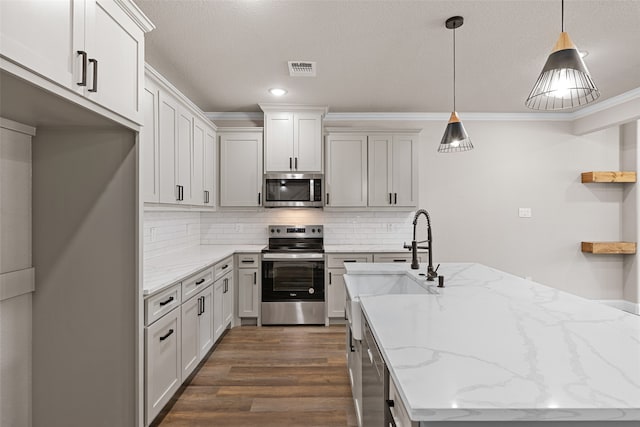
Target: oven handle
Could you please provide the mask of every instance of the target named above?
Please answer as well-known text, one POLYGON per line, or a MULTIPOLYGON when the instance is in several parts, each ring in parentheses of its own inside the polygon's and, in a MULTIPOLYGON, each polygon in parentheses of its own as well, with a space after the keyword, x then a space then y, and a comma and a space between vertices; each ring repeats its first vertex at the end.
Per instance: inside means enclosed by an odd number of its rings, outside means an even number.
POLYGON ((276 254, 262 253, 262 259, 272 261, 318 261, 324 259, 324 254, 319 253, 317 254, 284 254, 280 253, 276 254))

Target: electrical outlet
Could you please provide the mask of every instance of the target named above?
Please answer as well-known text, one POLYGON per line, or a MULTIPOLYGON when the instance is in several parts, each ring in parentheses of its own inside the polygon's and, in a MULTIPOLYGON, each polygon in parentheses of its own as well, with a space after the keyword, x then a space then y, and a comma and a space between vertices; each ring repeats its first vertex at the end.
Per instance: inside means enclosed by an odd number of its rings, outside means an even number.
POLYGON ((530 208, 519 208, 519 217, 522 218, 531 218, 532 216, 532 209, 530 208))

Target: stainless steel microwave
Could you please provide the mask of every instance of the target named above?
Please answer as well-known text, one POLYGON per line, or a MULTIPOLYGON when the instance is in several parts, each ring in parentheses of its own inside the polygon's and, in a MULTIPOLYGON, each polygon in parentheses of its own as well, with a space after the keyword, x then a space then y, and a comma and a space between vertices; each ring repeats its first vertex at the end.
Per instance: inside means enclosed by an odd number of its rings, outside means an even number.
POLYGON ((290 173, 264 174, 264 189, 263 187, 264 201, 263 206, 272 208, 279 207, 304 207, 321 208, 323 205, 323 174, 290 173))

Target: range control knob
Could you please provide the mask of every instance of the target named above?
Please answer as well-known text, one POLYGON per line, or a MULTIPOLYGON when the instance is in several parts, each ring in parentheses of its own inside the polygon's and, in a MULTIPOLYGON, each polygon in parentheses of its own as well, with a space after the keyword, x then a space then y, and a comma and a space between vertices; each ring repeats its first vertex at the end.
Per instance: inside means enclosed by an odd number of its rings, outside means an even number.
POLYGON ((312 228, 311 232, 314 233, 316 232, 316 229, 314 228, 312 228))
POLYGON ((273 233, 276 231, 273 229, 270 230, 272 234, 273 233))
POLYGON ((276 232, 279 233, 280 233, 280 229, 276 229, 276 232))
POLYGON ((315 293, 315 289, 313 288, 309 288, 308 291, 309 294, 313 294, 315 293))

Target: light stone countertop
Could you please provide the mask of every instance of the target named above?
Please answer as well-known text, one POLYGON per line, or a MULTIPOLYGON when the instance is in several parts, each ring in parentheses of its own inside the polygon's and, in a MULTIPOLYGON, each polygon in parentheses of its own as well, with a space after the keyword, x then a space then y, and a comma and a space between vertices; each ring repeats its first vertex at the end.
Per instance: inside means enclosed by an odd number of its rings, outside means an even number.
POLYGON ((145 297, 158 292, 209 266, 214 264, 236 253, 259 253, 266 245, 200 245, 191 248, 144 260, 144 273, 143 293, 145 297))
MULTIPOLYGON (((397 253, 404 252, 408 254, 412 254, 409 250, 402 247, 402 244, 394 245, 387 244, 385 245, 337 245, 325 244, 324 247, 325 253, 397 253)), ((423 252, 421 249, 419 252, 423 252)))
MULTIPOLYGON (((597 425, 613 425, 613 421, 640 421, 640 317, 478 264, 443 263, 438 272, 446 277, 445 288, 438 288, 439 294, 366 296, 360 298, 363 311, 370 324, 404 404, 414 421, 508 421, 511 426, 528 421, 606 421, 597 425)), ((417 272, 405 265, 383 264, 348 264, 346 274, 397 274, 403 267, 407 274, 414 275, 425 270, 424 263, 417 272)))

